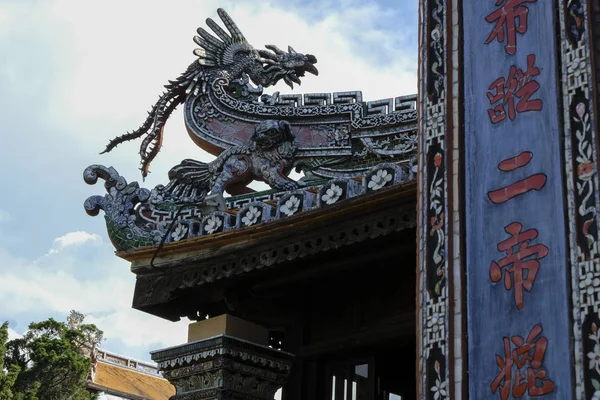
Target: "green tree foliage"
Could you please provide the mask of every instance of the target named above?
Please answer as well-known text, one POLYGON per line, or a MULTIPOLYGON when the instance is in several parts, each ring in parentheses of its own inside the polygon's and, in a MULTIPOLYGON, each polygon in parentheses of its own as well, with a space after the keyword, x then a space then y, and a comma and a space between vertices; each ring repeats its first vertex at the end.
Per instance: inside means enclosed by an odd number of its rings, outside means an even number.
POLYGON ((87 377, 91 370, 91 359, 85 356, 84 351, 92 351, 102 339, 102 333, 94 324, 83 324, 83 314, 72 311, 67 323, 59 322, 51 318, 42 322, 30 323, 28 332, 22 337, 7 342, 7 322, 0 329, 0 368, 0 400, 90 400, 98 396, 87 391, 86 386, 87 377))
POLYGON ((8 335, 8 324, 6 321, 0 328, 0 400, 8 400, 13 398, 12 388, 18 376, 19 368, 15 365, 11 365, 5 368, 5 355, 7 347, 8 335))

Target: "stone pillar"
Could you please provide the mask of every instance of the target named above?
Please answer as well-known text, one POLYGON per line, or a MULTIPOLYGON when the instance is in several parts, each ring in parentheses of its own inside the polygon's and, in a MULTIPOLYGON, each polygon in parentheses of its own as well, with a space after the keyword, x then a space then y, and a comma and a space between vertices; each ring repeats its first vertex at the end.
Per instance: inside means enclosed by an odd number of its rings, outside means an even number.
POLYGON ((185 400, 199 399, 206 400, 273 400, 276 391, 284 385, 291 371, 294 355, 267 347, 269 331, 257 325, 228 315, 224 315, 189 325, 188 344, 151 352, 152 360, 158 363, 158 367, 165 378, 175 386, 177 394, 170 399, 185 400))

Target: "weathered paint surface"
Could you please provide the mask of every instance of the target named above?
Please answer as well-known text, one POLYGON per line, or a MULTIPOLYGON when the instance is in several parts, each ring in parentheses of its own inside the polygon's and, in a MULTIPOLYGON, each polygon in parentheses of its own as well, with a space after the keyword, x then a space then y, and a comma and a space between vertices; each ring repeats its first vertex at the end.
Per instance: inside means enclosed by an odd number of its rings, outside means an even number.
POLYGON ((487 0, 465 2, 464 7, 465 183, 468 315, 469 391, 479 399, 505 399, 541 396, 545 399, 566 399, 572 397, 570 337, 568 271, 562 175, 561 148, 556 61, 557 50, 555 16, 556 0, 487 0))

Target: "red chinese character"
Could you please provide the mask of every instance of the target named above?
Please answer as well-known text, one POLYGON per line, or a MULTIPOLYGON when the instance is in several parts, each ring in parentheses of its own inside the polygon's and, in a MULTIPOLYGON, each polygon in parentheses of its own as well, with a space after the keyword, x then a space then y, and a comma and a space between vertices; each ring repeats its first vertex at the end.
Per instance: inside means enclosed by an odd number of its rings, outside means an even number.
MULTIPOLYGON (((513 198, 533 190, 541 190, 545 185, 547 178, 543 173, 537 173, 503 188, 488 192, 488 196, 491 201, 496 204, 501 204, 513 198)), ((526 151, 515 157, 504 160, 497 166, 502 172, 508 172, 527 165, 531 160, 534 155, 530 152, 526 151)))
POLYGON ((488 89, 487 96, 492 106, 498 102, 502 102, 487 110, 493 124, 503 121, 506 117, 506 106, 508 109, 508 116, 510 120, 514 120, 516 116, 515 112, 520 113, 530 111, 541 111, 544 103, 538 99, 530 100, 531 96, 541 87, 537 81, 532 80, 532 77, 540 75, 540 70, 535 66, 536 54, 530 54, 527 58, 527 69, 525 72, 521 69, 513 65, 510 70, 508 78, 500 77, 491 84, 488 89), (519 100, 515 108, 515 98, 519 100))
POLYGON ((521 336, 513 336, 510 338, 504 337, 504 358, 496 354, 496 361, 500 371, 490 386, 491 390, 494 395, 499 388, 501 400, 507 400, 511 396, 516 399, 522 397, 527 390, 529 396, 542 396, 553 392, 555 388, 555 384, 550 379, 546 378, 546 371, 542 366, 548 343, 547 337, 539 337, 542 332, 542 326, 538 324, 532 328, 525 341, 521 336), (512 371, 514 365, 516 369, 513 382, 512 371), (511 351, 511 341, 517 347, 511 351), (538 386, 538 380, 541 385, 542 386, 538 386))
POLYGON ((547 256, 549 250, 545 245, 539 244, 529 247, 529 241, 538 237, 538 232, 535 228, 522 232, 522 223, 514 222, 505 227, 505 231, 512 236, 496 245, 499 252, 506 252, 506 256, 497 262, 493 261, 490 266, 490 277, 493 283, 497 283, 502 279, 503 269, 507 267, 504 271, 504 285, 506 290, 510 290, 514 287, 516 305, 518 310, 522 310, 524 306, 523 294, 523 290, 530 291, 534 284, 536 276, 540 266, 539 260, 547 256), (515 253, 512 249, 518 245, 518 249, 515 253), (533 256, 532 259, 526 259, 533 256))
POLYGON ((490 14, 485 18, 488 23, 497 23, 485 43, 489 44, 496 38, 501 44, 506 39, 507 43, 505 47, 506 52, 510 55, 516 54, 516 33, 524 34, 527 30, 528 15, 529 11, 528 6, 522 6, 523 3, 533 3, 538 0, 498 0, 495 6, 499 6, 504 3, 500 8, 490 14))

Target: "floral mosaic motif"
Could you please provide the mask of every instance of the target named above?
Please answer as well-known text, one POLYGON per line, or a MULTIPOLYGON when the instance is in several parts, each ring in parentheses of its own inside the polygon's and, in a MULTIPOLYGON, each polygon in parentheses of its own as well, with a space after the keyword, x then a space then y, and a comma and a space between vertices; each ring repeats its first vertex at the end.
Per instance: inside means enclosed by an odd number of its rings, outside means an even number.
POLYGON ((446 277, 446 261, 445 202, 446 192, 444 134, 446 130, 446 51, 446 12, 448 5, 447 0, 427 0, 422 3, 422 35, 420 43, 425 50, 421 78, 424 84, 420 102, 420 109, 424 117, 420 119, 419 126, 420 132, 419 136, 420 160, 410 160, 408 173, 409 179, 418 173, 422 194, 419 202, 421 214, 421 220, 419 269, 423 271, 420 281, 419 302, 421 329, 427 332, 423 339, 419 354, 424 372, 419 379, 420 392, 425 400, 440 400, 450 398, 447 368, 448 364, 447 321, 444 310, 448 308, 447 292, 445 287, 446 277))
POLYGON ((321 199, 324 202, 328 205, 334 204, 335 203, 342 197, 343 193, 343 189, 339 186, 334 183, 332 183, 322 196, 321 199))
POLYGON ((215 215, 210 215, 205 221, 204 227, 204 231, 209 234, 212 234, 216 232, 220 229, 223 224, 223 222, 221 218, 215 215))
POLYGON ((384 169, 380 169, 374 174, 370 178, 368 184, 368 188, 374 191, 378 190, 384 187, 390 183, 393 179, 393 174, 384 169))
POLYGON ((448 394, 447 387, 447 381, 445 378, 443 379, 440 373, 440 363, 436 360, 434 364, 434 368, 436 373, 435 381, 435 385, 430 388, 431 392, 433 392, 433 400, 442 400, 447 399, 448 394))
POLYGON ((435 347, 430 353, 426 366, 427 370, 427 374, 425 378, 427 383, 427 387, 426 400, 445 400, 449 399, 448 380, 447 381, 446 370, 445 355, 439 347, 435 347))
POLYGON ((592 252, 597 236, 597 224, 596 220, 597 212, 595 205, 596 196, 593 178, 596 174, 593 133, 592 132, 592 123, 589 110, 590 104, 579 90, 573 99, 571 106, 571 127, 572 133, 573 169, 575 173, 575 195, 577 207, 576 211, 577 229, 577 243, 583 252, 588 255, 592 252))
POLYGON ((291 195, 280 208, 280 212, 288 216, 294 215, 299 209, 301 205, 301 202, 299 198, 293 195, 291 195))
POLYGON ((582 333, 584 338, 583 349, 585 356, 584 364, 585 390, 585 398, 600 399, 600 320, 597 313, 591 313, 586 317, 585 321, 582 325, 582 333))
MULTIPOLYGON (((84 170, 84 180, 89 184, 96 184, 98 179, 106 180, 105 186, 107 194, 100 196, 92 196, 86 200, 84 206, 88 214, 94 216, 103 210, 110 240, 118 251, 158 245, 165 236, 165 243, 183 240, 194 236, 217 233, 238 227, 249 226, 264 222, 274 217, 280 218, 318 207, 336 203, 343 199, 350 198, 367 193, 367 179, 379 170, 394 171, 390 184, 400 180, 404 176, 403 168, 393 163, 380 163, 364 174, 362 184, 351 178, 333 180, 322 186, 317 184, 291 192, 287 191, 247 197, 242 196, 226 205, 223 199, 210 195, 200 203, 181 205, 166 186, 159 185, 151 190, 140 188, 136 182, 128 183, 113 167, 109 168, 99 165, 93 165, 84 170), (235 219, 229 214, 223 211, 227 209, 240 209, 235 219), (276 214, 268 202, 280 200, 276 214), (179 222, 172 225, 174 218, 179 222)), ((387 180, 382 173, 382 182, 387 180)))
POLYGON ((346 146, 350 145, 350 133, 349 128, 344 126, 328 125, 322 125, 315 127, 324 132, 325 132, 328 146, 336 147, 337 146, 346 146))
POLYGON ((597 118, 593 114, 592 94, 593 72, 589 63, 590 53, 594 51, 592 45, 594 32, 587 29, 591 25, 594 30, 596 17, 593 12, 599 10, 598 1, 572 0, 559 0, 561 35, 566 39, 561 42, 561 60, 563 65, 567 67, 566 74, 562 76, 563 88, 568 115, 564 127, 567 155, 570 165, 566 166, 568 190, 567 195, 569 208, 570 246, 571 274, 580 287, 573 285, 573 309, 572 314, 574 330, 573 344, 575 363, 575 383, 579 389, 576 394, 577 400, 600 399, 600 376, 595 368, 591 368, 590 359, 586 356, 596 352, 596 342, 589 337, 596 336, 600 321, 597 313, 600 300, 598 293, 598 281, 595 276, 598 262, 598 224, 597 220, 598 184, 596 151, 598 144, 592 127, 597 124, 597 118))
MULTIPOLYGON (((593 351, 586 353, 589 360, 589 369, 593 369, 600 376, 600 332, 597 326, 594 322, 591 327, 591 333, 588 338, 594 343, 593 351)), ((594 386, 597 386, 597 390, 600 390, 600 383, 596 379, 592 379, 592 382, 595 382, 594 386)))
POLYGON ((171 233, 172 240, 174 241, 178 241, 186 237, 188 232, 188 228, 185 224, 178 223, 175 228, 171 233))
POLYGON ((404 181, 408 179, 414 179, 415 175, 412 171, 414 168, 413 162, 417 161, 412 159, 408 162, 408 165, 401 167, 393 163, 382 163, 372 168, 366 173, 362 183, 364 191, 368 193, 382 189, 404 181))
POLYGON ((428 258, 430 265, 428 269, 428 286, 434 297, 439 296, 445 284, 445 259, 446 261, 445 244, 446 238, 444 230, 445 220, 444 210, 445 206, 444 193, 444 171, 443 154, 439 144, 432 147, 428 163, 430 180, 429 187, 429 203, 428 248, 429 246, 428 258))
POLYGON ((258 207, 254 206, 250 206, 242 218, 241 221, 245 226, 251 226, 257 223, 262 214, 261 210, 258 207))

